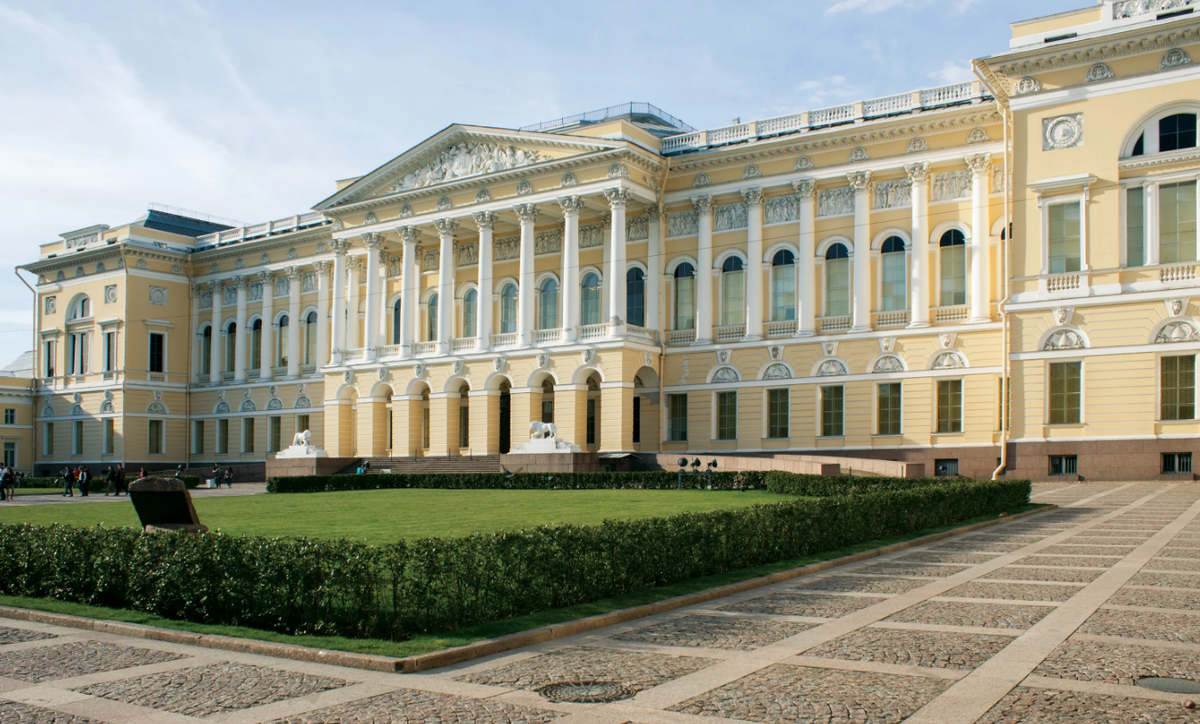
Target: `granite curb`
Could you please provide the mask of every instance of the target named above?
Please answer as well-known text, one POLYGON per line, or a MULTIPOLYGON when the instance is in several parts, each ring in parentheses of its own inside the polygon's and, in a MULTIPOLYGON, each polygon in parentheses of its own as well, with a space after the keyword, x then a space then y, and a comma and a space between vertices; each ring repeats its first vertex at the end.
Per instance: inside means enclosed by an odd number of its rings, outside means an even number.
POLYGON ((1054 510, 1057 505, 1048 505, 1042 508, 983 522, 797 568, 660 601, 442 650, 403 658, 321 649, 297 645, 220 635, 202 634, 131 623, 112 621, 0 605, 0 617, 151 640, 382 672, 401 673, 421 672, 515 649, 566 637, 712 600, 899 551, 960 534, 1054 510))

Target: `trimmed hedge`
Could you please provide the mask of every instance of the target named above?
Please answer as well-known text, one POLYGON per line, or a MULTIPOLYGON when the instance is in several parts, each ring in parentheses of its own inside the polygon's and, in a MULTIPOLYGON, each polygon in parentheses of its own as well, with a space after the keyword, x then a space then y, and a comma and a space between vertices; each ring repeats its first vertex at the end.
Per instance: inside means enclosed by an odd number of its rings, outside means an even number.
POLYGON ((303 634, 400 639, 419 631, 444 630, 585 602, 698 577, 785 560, 1018 508, 1029 501, 1028 481, 950 482, 908 484, 904 489, 875 488, 852 494, 631 521, 608 521, 598 526, 557 526, 448 539, 427 538, 379 546, 347 540, 143 533, 130 528, 0 525, 0 592, 140 610, 166 617, 303 634))
POLYGON ((27 476, 17 482, 17 488, 62 488, 63 486, 58 477, 31 477, 27 476))
MULTIPOLYGON (((404 488, 463 489, 619 489, 657 490, 674 489, 679 485, 678 473, 667 471, 631 472, 526 473, 408 474, 374 474, 276 477, 267 480, 267 491, 274 493, 301 493, 404 488)), ((712 490, 736 490, 764 488, 767 473, 760 471, 717 471, 711 477, 712 490)), ((683 478, 682 485, 684 489, 705 489, 710 483, 707 475, 688 475, 683 478)))
POLYGON ((810 474, 798 474, 780 471, 773 471, 766 474, 764 484, 769 491, 777 494, 809 496, 827 496, 890 490, 902 490, 931 485, 942 485, 966 479, 960 478, 913 478, 867 477, 847 475, 825 476, 810 474))

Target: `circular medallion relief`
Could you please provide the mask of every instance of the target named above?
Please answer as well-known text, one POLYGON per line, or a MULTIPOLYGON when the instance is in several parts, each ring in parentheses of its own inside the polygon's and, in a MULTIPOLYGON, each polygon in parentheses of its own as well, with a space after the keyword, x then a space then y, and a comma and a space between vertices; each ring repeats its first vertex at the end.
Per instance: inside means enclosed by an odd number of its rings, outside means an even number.
POLYGON ((1083 132, 1081 126, 1076 118, 1071 116, 1065 116, 1051 121, 1046 130, 1046 141, 1055 148, 1065 148, 1077 145, 1083 132))

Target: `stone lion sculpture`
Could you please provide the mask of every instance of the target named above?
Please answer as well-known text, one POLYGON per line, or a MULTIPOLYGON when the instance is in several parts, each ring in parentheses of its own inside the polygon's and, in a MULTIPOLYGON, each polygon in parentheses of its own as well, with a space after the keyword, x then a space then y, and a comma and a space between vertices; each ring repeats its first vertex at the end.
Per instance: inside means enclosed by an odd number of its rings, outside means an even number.
POLYGON ((529 424, 530 438, 532 440, 551 438, 555 438, 557 434, 556 426, 552 423, 546 423, 538 421, 534 421, 529 424))
POLYGON ((293 440, 293 446, 301 446, 306 447, 310 446, 311 434, 309 430, 295 433, 293 440))

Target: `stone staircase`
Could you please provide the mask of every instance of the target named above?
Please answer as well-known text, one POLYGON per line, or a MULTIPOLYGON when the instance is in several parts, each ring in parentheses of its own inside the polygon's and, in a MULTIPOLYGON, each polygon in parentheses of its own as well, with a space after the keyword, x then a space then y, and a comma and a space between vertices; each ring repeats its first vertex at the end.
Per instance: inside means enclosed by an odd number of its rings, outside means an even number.
POLYGON ((367 459, 370 463, 370 474, 377 474, 389 469, 393 474, 427 473, 434 474, 493 473, 501 471, 499 455, 482 455, 483 456, 403 458, 380 457, 356 458, 354 462, 338 470, 336 474, 340 475, 355 474, 360 462, 367 459))

